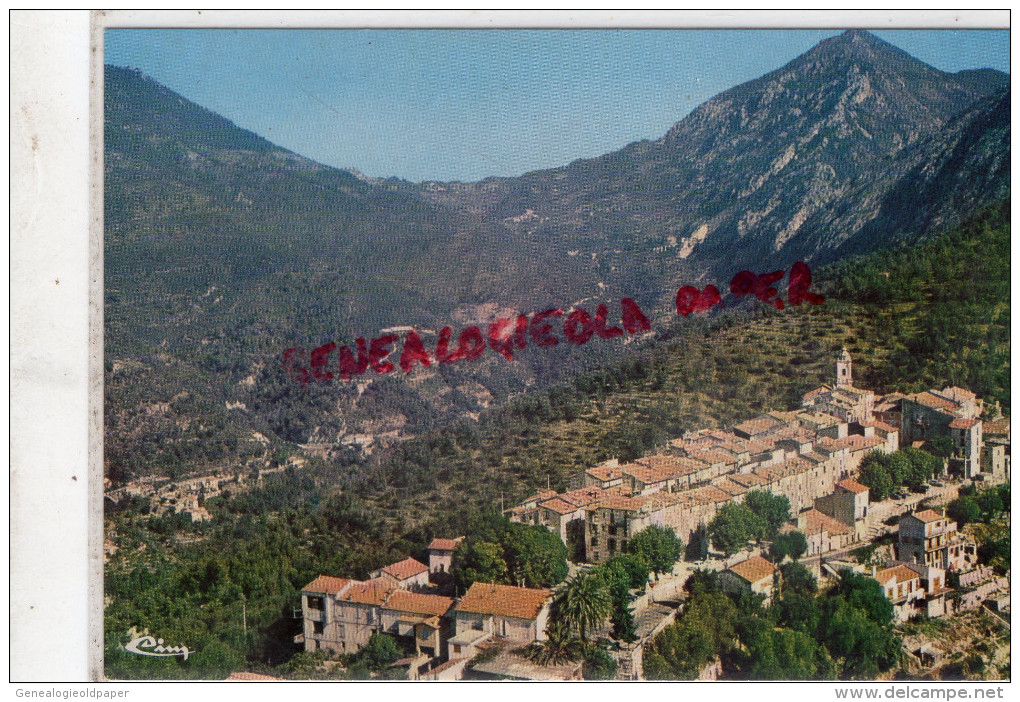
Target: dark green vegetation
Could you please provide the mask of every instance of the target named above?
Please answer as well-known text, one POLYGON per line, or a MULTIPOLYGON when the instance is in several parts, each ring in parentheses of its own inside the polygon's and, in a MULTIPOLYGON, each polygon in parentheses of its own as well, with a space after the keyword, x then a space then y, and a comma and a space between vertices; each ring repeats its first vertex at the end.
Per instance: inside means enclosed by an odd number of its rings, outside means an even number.
POLYGON ((685 550, 683 542, 672 529, 655 525, 651 525, 636 534, 628 544, 629 551, 645 564, 657 576, 661 573, 667 573, 671 571, 674 565, 682 559, 685 550))
POLYGON ((265 477, 260 488, 250 493, 208 500, 214 522, 191 526, 179 520, 154 521, 130 509, 107 514, 107 535, 120 548, 106 567, 106 637, 107 673, 112 677, 223 677, 238 666, 254 669, 282 664, 295 652, 297 590, 319 573, 365 577, 370 570, 411 555, 420 559, 431 537, 471 534, 475 520, 505 497, 507 505, 547 485, 563 489, 568 475, 614 455, 623 436, 647 437, 636 450, 643 451, 687 430, 741 421, 758 412, 797 406, 801 393, 830 378, 832 358, 844 344, 854 356, 856 385, 880 392, 907 391, 957 382, 1009 408, 1008 367, 995 366, 1007 353, 1009 232, 1006 204, 958 231, 913 249, 866 257, 823 280, 826 305, 749 313, 746 318, 690 319, 662 332, 650 348, 637 350, 622 361, 482 414, 477 422, 459 422, 408 441, 391 451, 352 461, 310 461, 308 468, 265 477), (144 627, 169 641, 179 641, 198 651, 186 662, 135 657, 120 649, 131 626, 144 627), (967 351, 967 364, 946 365, 938 347, 922 344, 908 365, 886 349, 893 339, 908 345, 928 334, 931 319, 943 319, 940 342, 967 351), (911 299, 874 301, 868 291, 885 288, 869 271, 889 271, 891 282, 917 273, 919 296, 907 285, 911 299), (981 297, 943 298, 935 295, 935 286, 979 291, 981 297), (953 249, 969 264, 936 270, 933 262, 949 260, 953 249), (247 612, 247 639, 242 630, 242 603, 247 612))
POLYGON ((972 485, 962 489, 958 498, 949 503, 946 512, 947 516, 956 521, 961 529, 966 525, 973 525, 967 530, 972 532, 978 544, 978 557, 981 562, 992 566, 1001 574, 1007 574, 1010 569, 1011 539, 1010 524, 1011 520, 1010 485, 1006 483, 993 488, 979 490, 972 485))
POLYGON ((650 568, 647 561, 640 555, 619 555, 603 564, 583 569, 558 587, 551 605, 547 640, 527 646, 526 655, 542 665, 584 660, 583 675, 589 680, 611 679, 615 676, 617 664, 607 652, 601 637, 597 643, 594 638, 603 628, 608 619, 611 624, 610 636, 618 641, 630 643, 636 640, 636 626, 631 608, 635 592, 642 594, 647 584, 650 568))
POLYGON ((869 488, 870 499, 877 501, 884 500, 899 487, 906 487, 917 492, 923 492, 927 482, 943 469, 942 461, 931 454, 911 447, 906 447, 890 454, 875 451, 869 454, 862 460, 858 481, 869 488))
POLYGON ((731 555, 742 549, 752 540, 772 540, 776 538, 779 528, 790 519, 790 506, 788 498, 762 490, 754 490, 747 493, 742 503, 727 503, 709 523, 708 528, 713 544, 727 555, 731 555))
POLYGON ((645 674, 651 679, 694 679, 709 662, 720 659, 725 679, 784 680, 872 679, 898 662, 899 642, 892 628, 893 609, 875 580, 845 571, 842 580, 824 593, 818 593, 815 580, 801 564, 795 562, 782 565, 783 584, 780 597, 772 604, 764 607, 760 596, 745 594, 739 596, 723 594, 716 589, 714 574, 702 572, 687 583, 691 597, 677 622, 663 630, 645 651, 645 674))
POLYGON ((797 559, 806 552, 808 547, 805 536, 802 532, 794 530, 776 536, 770 545, 769 550, 770 557, 776 562, 781 562, 788 556, 793 559, 797 559))
POLYGON ((561 582, 568 573, 566 547, 556 534, 542 526, 511 523, 502 516, 490 515, 485 521, 471 526, 465 539, 454 552, 452 569, 458 594, 462 594, 476 581, 516 585, 520 587, 547 588, 561 582))

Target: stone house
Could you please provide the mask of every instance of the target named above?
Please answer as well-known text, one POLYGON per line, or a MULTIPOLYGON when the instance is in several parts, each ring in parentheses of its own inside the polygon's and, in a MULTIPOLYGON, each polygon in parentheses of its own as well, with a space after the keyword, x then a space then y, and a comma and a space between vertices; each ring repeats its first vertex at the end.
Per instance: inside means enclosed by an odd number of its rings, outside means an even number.
POLYGON ((371 578, 384 580, 399 588, 410 590, 423 590, 429 588, 429 567, 410 557, 401 561, 391 564, 372 572, 371 578))
POLYGON ((375 632, 385 633, 412 641, 417 652, 437 656, 441 654, 444 635, 444 617, 455 602, 450 598, 424 594, 396 587, 390 581, 380 578, 368 581, 358 581, 321 575, 302 589, 303 642, 307 652, 322 650, 340 653, 352 653, 360 650, 375 632))
POLYGON ((479 645, 492 638, 504 639, 524 645, 536 641, 545 640, 551 599, 553 594, 551 590, 526 588, 497 584, 474 582, 450 613, 453 623, 453 634, 448 643, 448 657, 452 659, 475 656, 479 645))
POLYGON ((881 570, 873 569, 872 577, 880 583, 887 598, 893 605, 895 617, 900 622, 906 621, 910 616, 918 613, 922 610, 925 597, 925 591, 921 584, 921 575, 902 563, 881 570))
POLYGON ((721 589, 728 592, 749 592, 765 596, 765 603, 770 602, 774 591, 781 576, 777 567, 766 559, 760 556, 755 556, 738 563, 720 572, 718 581, 721 589))
POLYGON ((870 489, 854 480, 846 479, 837 483, 833 493, 817 498, 814 503, 815 509, 824 514, 846 525, 850 526, 855 539, 864 538, 867 529, 865 521, 868 513, 870 489))
POLYGON ((429 559, 429 564, 428 568, 429 574, 436 574, 449 573, 452 567, 453 554, 458 545, 464 540, 464 536, 453 539, 439 538, 434 538, 430 543, 428 547, 429 559))
POLYGON ((905 396, 902 400, 902 420, 901 443, 906 444, 929 441, 941 437, 947 437, 952 440, 953 450, 949 465, 966 478, 973 478, 981 472, 982 423, 979 418, 984 404, 972 393, 959 387, 948 387, 941 390, 931 390, 905 396))
POLYGON ((957 523, 938 513, 929 509, 902 517, 899 522, 897 552, 900 561, 946 569, 961 570, 967 568, 969 564, 966 542, 957 530, 957 523))
POLYGON ((603 489, 607 489, 621 485, 623 481, 623 476, 618 459, 612 459, 580 472, 570 478, 569 486, 571 490, 586 487, 599 487, 603 489))
MULTIPOLYGON (((804 533, 807 544, 806 556, 813 556, 844 548, 854 541, 854 527, 845 523, 816 509, 812 508, 799 513, 796 518, 796 529, 804 533)), ((783 527, 782 531, 793 531, 793 525, 783 527)))

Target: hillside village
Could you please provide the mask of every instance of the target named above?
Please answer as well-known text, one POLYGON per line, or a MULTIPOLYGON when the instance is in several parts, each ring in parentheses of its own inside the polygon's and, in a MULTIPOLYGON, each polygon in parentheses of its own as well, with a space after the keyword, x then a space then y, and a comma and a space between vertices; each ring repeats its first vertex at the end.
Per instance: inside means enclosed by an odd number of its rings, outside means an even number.
MULTIPOLYGON (((1000 618, 1009 607, 1009 581, 978 562, 977 545, 945 514, 944 505, 958 496, 962 485, 992 486, 1010 481, 1009 419, 990 419, 981 399, 961 387, 879 396, 853 385, 852 359, 845 348, 835 361, 833 381, 804 394, 799 410, 767 413, 723 430, 702 429, 672 440, 664 451, 625 464, 613 459, 573 475, 567 492, 541 491, 504 512, 512 522, 543 526, 559 537, 573 555, 572 576, 627 551, 630 540, 650 527, 669 528, 688 545, 687 559, 631 593, 635 630, 631 641, 613 640, 604 625, 599 632, 621 679, 644 679, 643 652, 652 639, 684 611, 684 585, 696 567, 716 573, 721 591, 761 595, 767 603, 782 586, 781 562, 760 542, 727 556, 713 545, 708 526, 726 505, 741 504, 747 494, 763 491, 788 499, 790 520, 779 533, 801 532, 807 544, 800 560, 821 583, 836 583, 853 571, 878 581, 899 623, 918 617, 941 618, 981 608, 1000 618), (889 455, 904 447, 942 453, 940 474, 917 493, 898 492, 888 500, 872 500, 869 487, 861 483, 861 463, 872 452, 889 455), (864 564, 852 556, 864 547, 878 554, 864 564)), ((301 589, 302 632, 295 640, 308 652, 336 656, 357 653, 381 633, 392 637, 408 655, 392 664, 402 678, 439 680, 484 679, 581 680, 583 663, 569 660, 543 665, 527 654, 527 646, 548 640, 557 591, 475 581, 456 599, 449 579, 463 538, 435 538, 428 548, 428 565, 411 558, 378 569, 365 581, 321 575, 301 589)), ((938 663, 943 652, 929 642, 903 654, 920 670, 938 663)), ((724 673, 718 659, 703 665, 698 679, 712 680, 724 673)))

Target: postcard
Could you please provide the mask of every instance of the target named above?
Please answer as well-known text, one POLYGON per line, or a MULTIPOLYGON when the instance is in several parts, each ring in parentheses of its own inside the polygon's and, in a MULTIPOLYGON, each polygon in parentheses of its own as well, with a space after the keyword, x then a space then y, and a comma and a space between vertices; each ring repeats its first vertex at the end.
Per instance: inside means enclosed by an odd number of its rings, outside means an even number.
POLYGON ((1008 29, 762 28, 358 28, 130 27, 113 17, 97 22, 93 81, 96 235, 96 412, 95 527, 97 678, 113 681, 998 681, 1010 679, 1010 77, 1008 29))

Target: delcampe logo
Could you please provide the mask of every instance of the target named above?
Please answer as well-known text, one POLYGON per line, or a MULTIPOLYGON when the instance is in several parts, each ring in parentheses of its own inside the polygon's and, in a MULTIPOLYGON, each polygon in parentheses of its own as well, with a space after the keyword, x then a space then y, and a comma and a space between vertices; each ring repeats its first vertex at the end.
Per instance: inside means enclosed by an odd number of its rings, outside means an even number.
POLYGON ((185 661, 191 652, 187 646, 164 646, 164 639, 160 638, 157 639, 151 636, 143 635, 133 639, 124 646, 126 650, 133 653, 148 656, 163 657, 182 656, 185 661))

